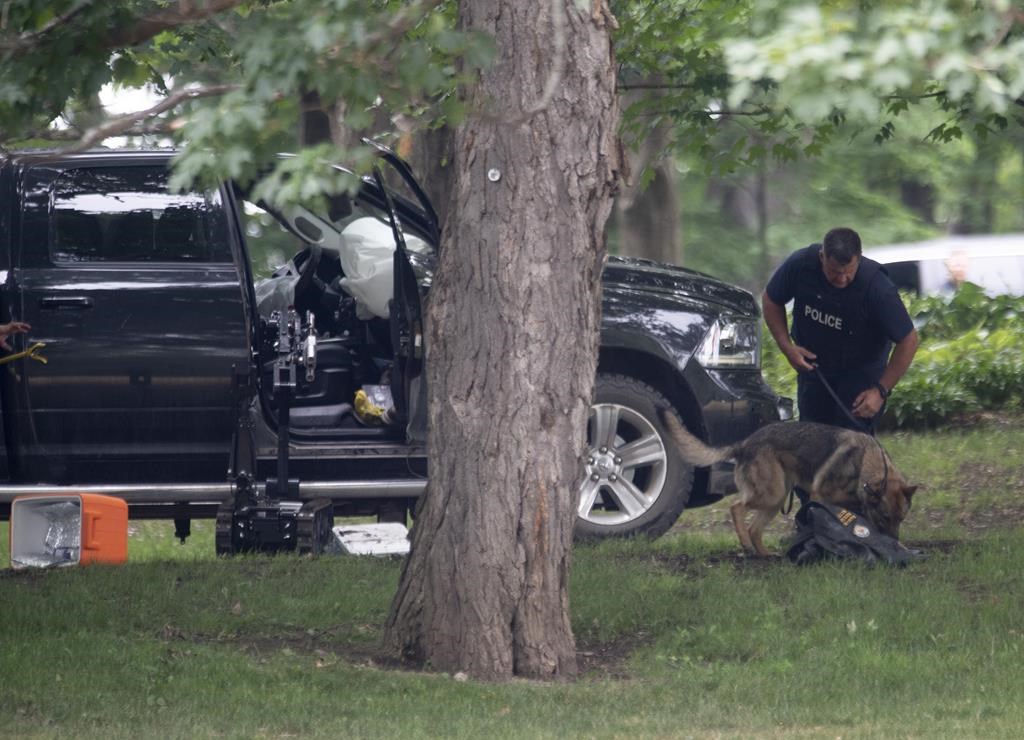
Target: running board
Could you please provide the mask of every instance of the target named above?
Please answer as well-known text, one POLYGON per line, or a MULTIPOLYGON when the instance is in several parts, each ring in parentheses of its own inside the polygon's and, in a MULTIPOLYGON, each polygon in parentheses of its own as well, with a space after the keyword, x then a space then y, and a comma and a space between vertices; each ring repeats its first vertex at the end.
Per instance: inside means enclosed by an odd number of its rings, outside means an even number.
MULTIPOLYGON (((27 495, 63 495, 84 493, 106 495, 122 499, 131 504, 162 503, 214 503, 230 499, 235 487, 230 483, 214 484, 135 484, 70 485, 0 485, 0 504, 10 503, 17 497, 27 495)), ((412 498, 421 496, 426 486, 426 479, 395 479, 391 480, 349 481, 313 481, 300 483, 300 500, 323 498, 334 500, 412 498)), ((260 495, 264 492, 265 486, 261 483, 258 487, 260 495)))

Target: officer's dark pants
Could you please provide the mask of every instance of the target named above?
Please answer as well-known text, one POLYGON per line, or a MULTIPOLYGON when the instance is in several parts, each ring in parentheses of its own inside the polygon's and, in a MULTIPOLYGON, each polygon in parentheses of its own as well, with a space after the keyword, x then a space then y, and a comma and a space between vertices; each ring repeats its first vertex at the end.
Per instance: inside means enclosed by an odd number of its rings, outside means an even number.
POLYGON ((822 423, 875 435, 875 423, 881 414, 871 419, 851 418, 854 399, 863 391, 871 388, 878 379, 874 374, 863 372, 847 372, 839 375, 826 375, 825 379, 838 397, 842 405, 836 402, 816 373, 801 373, 798 377, 798 398, 799 420, 822 423))

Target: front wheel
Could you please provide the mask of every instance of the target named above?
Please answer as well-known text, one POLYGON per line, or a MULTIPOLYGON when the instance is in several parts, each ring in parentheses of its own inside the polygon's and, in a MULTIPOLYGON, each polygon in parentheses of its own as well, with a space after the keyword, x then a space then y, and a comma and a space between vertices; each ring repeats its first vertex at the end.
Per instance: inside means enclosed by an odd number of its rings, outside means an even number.
POLYGON ((598 375, 588 426, 588 448, 583 460, 585 476, 580 486, 575 534, 580 539, 642 535, 657 537, 665 533, 674 523, 683 510, 690 496, 694 478, 693 468, 682 460, 657 414, 658 408, 672 408, 661 392, 642 382, 625 375, 598 375))

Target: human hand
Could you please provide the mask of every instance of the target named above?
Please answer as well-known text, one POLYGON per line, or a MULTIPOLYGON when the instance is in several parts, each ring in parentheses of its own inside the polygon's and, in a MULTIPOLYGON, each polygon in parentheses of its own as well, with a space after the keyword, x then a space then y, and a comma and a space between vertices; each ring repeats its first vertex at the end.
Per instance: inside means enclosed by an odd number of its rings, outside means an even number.
POLYGON ((875 387, 871 387, 861 393, 855 398, 852 411, 854 415, 859 418, 869 419, 874 417, 881 409, 884 404, 884 400, 879 390, 875 387))
POLYGON ((0 347, 9 351, 12 349, 7 340, 8 337, 15 334, 24 334, 31 330, 31 326, 25 322, 15 321, 5 324, 0 324, 0 347))
POLYGON ((816 354, 798 345, 793 344, 783 350, 785 357, 792 367, 798 372, 805 372, 813 370, 815 365, 812 361, 817 359, 816 354))

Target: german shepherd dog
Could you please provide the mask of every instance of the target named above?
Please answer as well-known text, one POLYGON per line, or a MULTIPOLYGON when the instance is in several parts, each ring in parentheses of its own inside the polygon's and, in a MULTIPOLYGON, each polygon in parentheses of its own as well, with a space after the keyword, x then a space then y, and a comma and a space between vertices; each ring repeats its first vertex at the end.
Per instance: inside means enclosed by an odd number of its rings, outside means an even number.
POLYGON ((912 497, 919 486, 908 484, 877 440, 867 434, 828 425, 808 422, 778 422, 763 427, 741 442, 725 447, 711 448, 685 430, 674 414, 663 410, 660 415, 684 460, 695 466, 701 467, 728 460, 736 461, 734 475, 740 498, 729 507, 733 523, 741 544, 749 554, 769 555, 761 540, 765 527, 782 508, 793 485, 808 491, 811 499, 845 507, 865 515, 880 532, 897 539, 900 525, 910 509, 912 497), (754 512, 750 527, 745 526, 748 509, 754 512))

